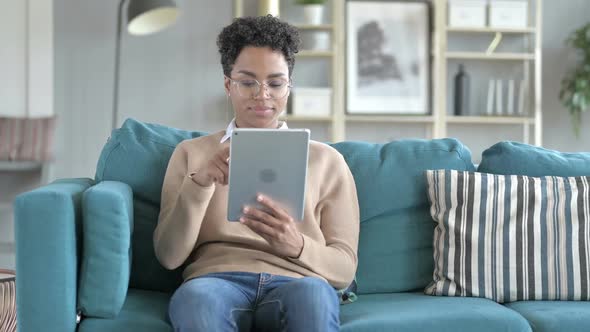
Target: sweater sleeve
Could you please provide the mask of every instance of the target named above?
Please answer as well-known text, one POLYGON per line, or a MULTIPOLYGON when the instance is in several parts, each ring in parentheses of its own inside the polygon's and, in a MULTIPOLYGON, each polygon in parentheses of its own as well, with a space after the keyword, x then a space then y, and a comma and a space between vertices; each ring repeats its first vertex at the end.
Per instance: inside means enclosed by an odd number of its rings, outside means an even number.
POLYGON ((357 252, 359 232, 359 208, 355 183, 352 175, 343 157, 339 154, 335 167, 326 167, 331 171, 325 177, 327 186, 325 194, 318 204, 321 204, 320 225, 324 238, 324 242, 314 239, 304 234, 304 245, 299 257, 290 260, 322 276, 333 286, 340 289, 347 287, 353 280, 357 266, 357 252))
POLYGON ((188 153, 184 143, 180 143, 175 149, 169 162, 163 184, 161 198, 161 207, 157 226, 155 230, 153 239, 156 257, 165 268, 174 269, 182 265, 194 249, 205 213, 215 189, 215 184, 208 187, 200 186, 191 179, 192 173, 188 169, 188 153))

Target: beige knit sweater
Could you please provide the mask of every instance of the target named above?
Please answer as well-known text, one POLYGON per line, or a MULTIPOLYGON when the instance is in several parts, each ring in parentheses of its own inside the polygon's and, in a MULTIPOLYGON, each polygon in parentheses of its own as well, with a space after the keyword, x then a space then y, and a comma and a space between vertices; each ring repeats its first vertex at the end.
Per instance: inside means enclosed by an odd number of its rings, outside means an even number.
POLYGON ((214 134, 181 142, 176 148, 168 165, 162 190, 159 220, 154 235, 154 243, 156 256, 164 267, 174 269, 186 263, 183 275, 185 281, 207 273, 237 271, 259 273, 263 272, 292 277, 314 276, 323 278, 336 288, 344 288, 353 280, 357 265, 357 251, 359 231, 359 209, 354 180, 344 159, 336 150, 326 144, 310 141, 309 159, 304 212, 304 220, 296 224, 304 239, 304 246, 300 256, 296 259, 276 256, 267 241, 239 222, 229 222, 226 218, 228 187, 223 185, 199 186, 189 176, 204 167, 209 158, 225 145, 220 143, 225 131, 214 134))

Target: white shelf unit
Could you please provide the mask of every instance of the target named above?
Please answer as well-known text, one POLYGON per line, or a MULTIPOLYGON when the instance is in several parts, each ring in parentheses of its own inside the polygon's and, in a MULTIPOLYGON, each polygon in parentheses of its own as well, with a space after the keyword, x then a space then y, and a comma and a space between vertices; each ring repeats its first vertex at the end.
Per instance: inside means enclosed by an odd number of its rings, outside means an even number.
MULTIPOLYGON (((432 0, 431 17, 434 23, 432 34, 431 56, 432 62, 431 69, 433 82, 431 96, 431 115, 347 115, 345 101, 345 79, 346 75, 345 56, 346 35, 345 18, 345 0, 331 0, 326 3, 332 7, 332 23, 315 25, 293 23, 293 25, 303 31, 328 31, 332 33, 331 50, 323 51, 302 50, 296 56, 300 58, 327 58, 331 60, 331 78, 333 94, 331 115, 327 117, 289 116, 281 117, 288 121, 310 122, 330 125, 332 142, 346 140, 347 124, 373 123, 389 125, 402 124, 414 124, 425 125, 427 138, 443 138, 453 134, 448 129, 449 124, 457 126, 475 125, 496 126, 522 126, 523 142, 541 145, 542 130, 541 93, 541 32, 542 0, 529 0, 529 16, 535 18, 534 24, 528 27, 515 29, 501 28, 465 28, 449 27, 447 23, 448 7, 449 0, 432 0), (529 115, 525 117, 505 116, 455 116, 447 115, 447 101, 451 96, 447 95, 448 65, 449 60, 460 60, 502 63, 520 62, 527 67, 532 64, 534 68, 534 82, 529 81, 535 98, 530 102, 529 115), (484 36, 502 34, 514 36, 523 36, 531 39, 531 49, 521 53, 509 52, 497 52, 449 51, 447 47, 448 34, 484 36), (533 138, 529 137, 534 126, 533 138)), ((243 0, 234 0, 234 13, 236 17, 243 16, 243 0)), ((525 75, 527 79, 531 76, 527 69, 525 75)))
POLYGON ((454 59, 477 60, 534 60, 536 56, 532 53, 500 53, 470 52, 446 52, 444 56, 448 59, 454 59))
POLYGON ((334 25, 330 24, 322 24, 318 25, 310 24, 294 24, 294 26, 301 30, 325 30, 329 31, 334 29, 334 25))
POLYGON ((330 122, 333 120, 332 117, 328 116, 303 116, 291 115, 287 115, 285 116, 281 116, 280 119, 289 122, 330 122))
POLYGON ((346 115, 345 119, 349 122, 365 122, 388 123, 418 123, 431 124, 435 121, 433 116, 429 116, 393 115, 346 115))
POLYGON ((542 0, 527 0, 528 6, 529 26, 525 28, 512 29, 508 28, 465 28, 449 27, 447 23, 449 0, 434 0, 435 15, 434 44, 433 54, 434 58, 434 108, 433 112, 437 128, 435 137, 442 137, 453 136, 448 128, 448 124, 463 125, 486 125, 493 126, 518 125, 522 126, 522 142, 542 145, 541 70, 542 11, 542 0), (511 116, 456 116, 448 115, 447 104, 448 98, 452 97, 447 94, 448 70, 449 60, 463 60, 504 63, 503 61, 514 63, 522 63, 523 67, 524 78, 528 83, 528 90, 533 97, 528 100, 527 116, 523 117, 511 116), (500 37, 504 34, 521 37, 527 41, 528 49, 522 52, 480 52, 448 50, 448 39, 450 35, 482 35, 495 34, 500 37), (534 71, 533 80, 531 77, 530 66, 534 71), (531 137, 531 127, 535 128, 531 137))
MULTIPOLYGON (((326 5, 331 6, 332 14, 332 22, 326 24, 316 25, 294 23, 292 24, 303 32, 312 31, 330 31, 332 35, 331 42, 331 50, 326 51, 306 50, 300 50, 296 57, 301 58, 327 58, 331 60, 331 70, 332 106, 331 115, 326 117, 316 117, 289 115, 280 118, 292 122, 300 122, 317 123, 330 125, 330 137, 333 142, 342 141, 346 139, 347 124, 360 124, 364 123, 393 125, 398 124, 418 124, 426 127, 428 137, 433 137, 433 131, 435 127, 435 117, 431 115, 347 115, 345 103, 345 47, 346 43, 345 28, 345 0, 329 0, 326 5)), ((234 0, 235 17, 243 16, 243 0, 234 0)), ((297 66, 303 66, 299 62, 297 66)))
POLYGON ((511 28, 492 28, 488 27, 480 28, 473 28, 451 27, 446 26, 446 32, 453 32, 476 33, 496 33, 519 34, 531 34, 535 33, 535 28, 531 27, 527 28, 521 28, 517 29, 511 28))
POLYGON ((450 123, 480 124, 508 124, 529 125, 534 123, 535 119, 526 117, 504 116, 447 116, 447 122, 450 123))
POLYGON ((334 53, 333 51, 325 50, 301 50, 295 55, 298 57, 334 57, 334 53))

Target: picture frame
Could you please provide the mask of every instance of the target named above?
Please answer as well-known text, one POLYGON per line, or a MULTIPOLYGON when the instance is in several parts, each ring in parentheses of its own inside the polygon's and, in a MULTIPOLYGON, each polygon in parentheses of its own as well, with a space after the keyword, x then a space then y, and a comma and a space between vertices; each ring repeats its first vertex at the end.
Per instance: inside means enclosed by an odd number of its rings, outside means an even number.
POLYGON ((346 16, 346 71, 347 75, 346 88, 347 114, 395 114, 422 115, 430 113, 431 64, 430 48, 431 30, 431 9, 428 1, 353 1, 347 1, 346 16))

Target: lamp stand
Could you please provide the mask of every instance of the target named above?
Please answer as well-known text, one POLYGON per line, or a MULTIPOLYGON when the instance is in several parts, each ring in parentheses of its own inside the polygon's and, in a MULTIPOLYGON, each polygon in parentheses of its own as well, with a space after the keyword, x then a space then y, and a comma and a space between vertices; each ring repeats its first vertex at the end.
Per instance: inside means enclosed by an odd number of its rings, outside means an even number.
POLYGON ((122 27, 122 14, 125 0, 121 0, 118 7, 117 21, 116 42, 115 50, 114 79, 113 102, 112 125, 112 130, 115 130, 117 128, 118 116, 118 100, 119 92, 120 66, 121 51, 122 27))

